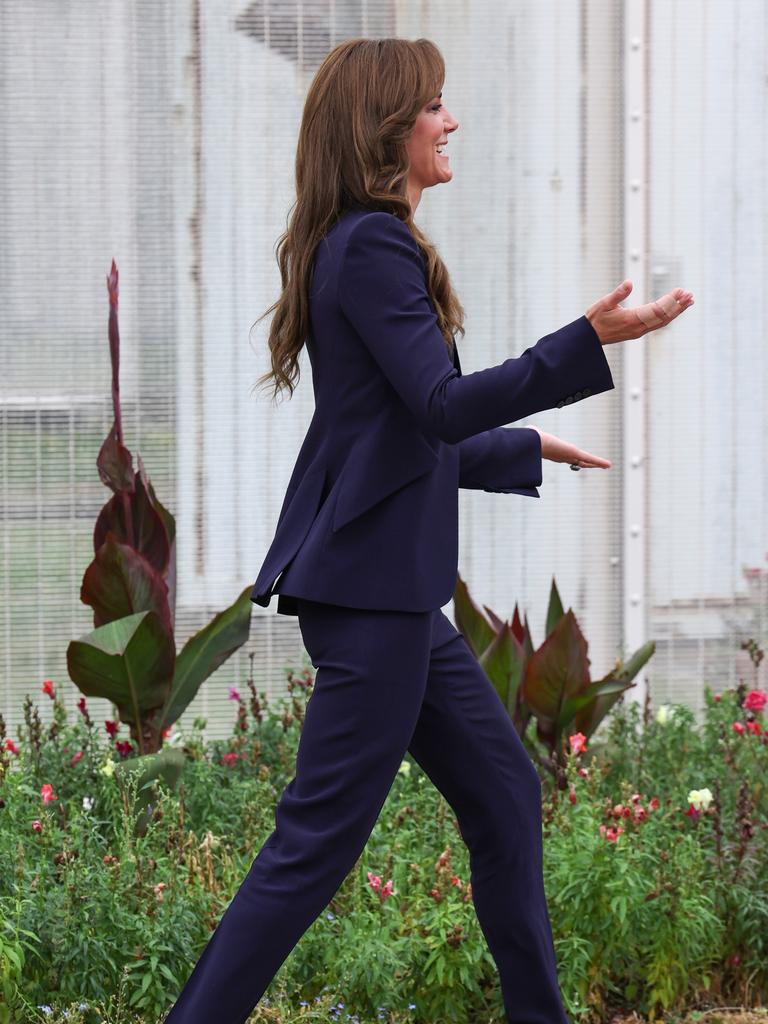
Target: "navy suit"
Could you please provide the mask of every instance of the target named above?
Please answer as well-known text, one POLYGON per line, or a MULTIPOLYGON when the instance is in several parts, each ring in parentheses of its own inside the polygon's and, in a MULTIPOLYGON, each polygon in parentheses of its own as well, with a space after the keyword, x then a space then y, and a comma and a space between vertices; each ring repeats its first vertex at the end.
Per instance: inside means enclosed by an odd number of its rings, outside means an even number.
POLYGON ((355 208, 336 222, 317 249, 310 299, 312 331, 307 340, 316 409, 291 474, 274 538, 252 589, 252 601, 265 607, 278 592, 277 612, 296 614, 295 596, 360 608, 423 611, 446 605, 455 590, 458 561, 458 487, 536 496, 542 480, 540 437, 534 429, 502 426, 543 410, 569 404, 615 387, 604 349, 585 315, 498 365, 462 376, 456 348, 453 360, 444 341, 427 287, 423 257, 406 225, 390 213, 355 208))
MULTIPOLYGON (((455 348, 452 357, 439 331, 419 249, 406 226, 390 213, 350 209, 325 236, 316 254, 311 291, 312 332, 307 341, 317 408, 299 454, 280 513, 276 533, 253 588, 252 599, 265 607, 277 591, 279 613, 297 614, 304 644, 317 671, 298 747, 295 773, 275 808, 275 826, 218 924, 168 1017, 166 1024, 243 1024, 300 937, 323 910, 360 857, 407 751, 450 803, 469 854, 472 897, 481 928, 498 969, 504 1007, 509 1024, 569 1024, 560 996, 543 880, 540 778, 498 695, 463 637, 442 611, 456 583, 458 486, 536 496, 542 479, 540 436, 530 428, 504 428, 504 423, 614 387, 601 344, 584 316, 497 366, 462 376, 455 348)), ((364 886, 367 869, 380 874, 381 864, 363 861, 357 883, 364 886)), ((395 865, 395 900, 408 874, 395 865)))

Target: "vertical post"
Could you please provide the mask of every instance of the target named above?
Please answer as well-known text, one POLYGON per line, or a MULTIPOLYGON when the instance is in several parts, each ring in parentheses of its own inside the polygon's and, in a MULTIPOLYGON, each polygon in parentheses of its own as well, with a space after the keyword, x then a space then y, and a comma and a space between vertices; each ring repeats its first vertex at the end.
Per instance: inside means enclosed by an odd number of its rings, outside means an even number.
MULTIPOLYGON (((649 274, 647 244, 649 170, 648 165, 648 67, 650 8, 649 0, 625 0, 624 40, 625 46, 624 77, 624 115, 625 137, 624 160, 624 201, 625 276, 634 283, 628 303, 633 306, 654 298, 647 294, 649 274)), ((623 345, 623 545, 623 607, 625 651, 630 654, 648 639, 646 560, 646 344, 639 340, 623 345)), ((647 690, 647 679, 643 670, 636 680, 637 684, 626 696, 643 703, 647 690)))

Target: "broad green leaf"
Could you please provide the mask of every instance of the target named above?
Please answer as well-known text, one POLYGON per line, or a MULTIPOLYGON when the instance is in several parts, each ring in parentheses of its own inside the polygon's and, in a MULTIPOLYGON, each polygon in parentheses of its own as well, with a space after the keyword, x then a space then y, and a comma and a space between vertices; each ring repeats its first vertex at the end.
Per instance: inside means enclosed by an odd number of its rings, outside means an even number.
POLYGON ((191 637, 177 656, 172 688, 161 718, 161 727, 165 728, 177 720, 196 695, 201 684, 248 639, 253 602, 249 599, 253 585, 249 585, 241 593, 233 604, 215 616, 210 623, 191 637))
POLYGON ((136 723, 141 719, 141 713, 161 706, 169 691, 174 672, 175 651, 173 638, 166 630, 155 611, 143 611, 113 621, 70 643, 67 649, 67 665, 70 678, 86 696, 106 698, 118 706, 123 721, 136 723))

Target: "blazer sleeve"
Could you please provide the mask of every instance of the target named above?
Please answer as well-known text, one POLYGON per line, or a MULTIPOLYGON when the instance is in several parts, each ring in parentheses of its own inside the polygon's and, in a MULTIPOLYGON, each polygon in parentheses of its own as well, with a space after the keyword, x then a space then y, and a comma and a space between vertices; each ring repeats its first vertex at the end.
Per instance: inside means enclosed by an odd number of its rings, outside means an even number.
POLYGON ((389 382, 424 430, 454 444, 478 434, 553 407, 587 397, 573 388, 587 388, 590 395, 614 388, 610 368, 598 336, 585 315, 527 348, 519 357, 511 357, 497 365, 461 376, 453 365, 430 299, 421 251, 405 223, 387 211, 374 211, 360 218, 350 232, 340 260, 337 298, 343 313, 350 322, 389 382))
POLYGON ((459 487, 504 493, 517 493, 539 498, 537 487, 543 482, 541 436, 532 428, 516 428, 498 427, 472 436, 459 443, 459 487))

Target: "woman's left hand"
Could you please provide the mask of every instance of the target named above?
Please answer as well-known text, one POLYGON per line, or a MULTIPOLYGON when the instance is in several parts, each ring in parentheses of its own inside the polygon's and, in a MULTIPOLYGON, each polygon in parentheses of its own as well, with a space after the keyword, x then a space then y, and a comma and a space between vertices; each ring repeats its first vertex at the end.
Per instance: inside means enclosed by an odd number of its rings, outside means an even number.
POLYGON ((554 435, 544 432, 538 427, 527 424, 525 425, 535 430, 540 434, 542 450, 542 458, 555 462, 577 465, 581 468, 600 468, 607 469, 612 467, 610 461, 585 451, 571 443, 561 439, 554 435))

